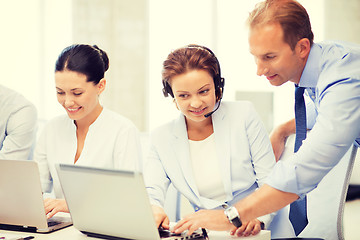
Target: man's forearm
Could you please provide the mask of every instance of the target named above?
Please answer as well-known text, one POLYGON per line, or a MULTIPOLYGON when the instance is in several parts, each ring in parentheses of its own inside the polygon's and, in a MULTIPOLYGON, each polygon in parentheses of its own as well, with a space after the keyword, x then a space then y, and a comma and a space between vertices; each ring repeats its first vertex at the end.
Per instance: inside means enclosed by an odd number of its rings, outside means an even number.
POLYGON ((241 221, 246 222, 258 217, 277 211, 289 204, 298 199, 299 195, 292 193, 284 192, 271 187, 265 184, 263 186, 253 193, 236 204, 235 205, 239 213, 241 221))

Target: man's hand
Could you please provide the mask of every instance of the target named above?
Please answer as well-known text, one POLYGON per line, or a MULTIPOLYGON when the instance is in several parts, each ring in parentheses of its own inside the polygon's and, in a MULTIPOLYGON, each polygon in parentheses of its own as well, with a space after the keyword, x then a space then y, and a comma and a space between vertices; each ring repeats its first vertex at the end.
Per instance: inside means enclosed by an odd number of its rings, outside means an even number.
POLYGON ((275 132, 273 132, 270 137, 270 139, 272 146, 276 161, 277 162, 280 158, 285 148, 285 144, 286 138, 284 138, 279 135, 275 132))
POLYGON ((242 236, 256 235, 257 234, 261 231, 261 223, 259 220, 255 219, 248 222, 241 224, 243 225, 234 231, 230 232, 231 235, 242 236))
POLYGON ((296 130, 295 123, 295 119, 293 119, 279 126, 273 130, 270 136, 270 139, 275 157, 275 158, 277 162, 280 158, 285 148, 285 145, 287 137, 295 133, 295 128, 296 130))
POLYGON ((188 235, 190 235, 196 230, 200 228, 205 228, 210 230, 225 231, 231 231, 235 232, 236 227, 230 223, 225 215, 223 210, 200 210, 196 212, 186 216, 175 225, 172 231, 176 233, 180 233, 188 229, 188 235))

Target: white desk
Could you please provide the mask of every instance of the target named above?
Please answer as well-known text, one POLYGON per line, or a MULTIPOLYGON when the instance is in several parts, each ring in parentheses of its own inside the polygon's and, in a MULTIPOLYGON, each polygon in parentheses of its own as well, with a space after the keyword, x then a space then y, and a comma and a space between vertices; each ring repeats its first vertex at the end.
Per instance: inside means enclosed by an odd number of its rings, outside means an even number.
MULTIPOLYGON (((26 233, 22 232, 6 231, 0 230, 0 235, 2 233, 6 233, 27 236, 31 235, 35 237, 34 240, 65 240, 63 239, 70 240, 86 240, 95 239, 99 240, 99 238, 88 237, 80 232, 75 227, 71 226, 64 229, 59 230, 52 233, 46 234, 26 233)), ((223 232, 209 231, 209 240, 222 240, 235 239, 258 240, 271 240, 270 234, 271 236, 270 231, 266 231, 262 231, 257 235, 244 238, 245 237, 234 237, 230 236, 228 232, 223 232)))

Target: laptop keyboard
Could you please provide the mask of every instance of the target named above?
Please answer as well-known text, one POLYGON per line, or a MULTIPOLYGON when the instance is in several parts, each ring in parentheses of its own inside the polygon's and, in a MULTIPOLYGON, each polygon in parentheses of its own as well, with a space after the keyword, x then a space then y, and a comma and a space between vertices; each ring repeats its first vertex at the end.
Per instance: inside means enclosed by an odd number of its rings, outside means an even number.
POLYGON ((173 233, 170 231, 161 227, 158 228, 160 238, 165 239, 167 238, 172 239, 182 240, 189 239, 203 239, 203 235, 199 233, 194 232, 193 234, 189 236, 185 234, 186 235, 180 234, 182 233, 177 234, 173 233))
POLYGON ((158 229, 160 237, 163 238, 175 236, 181 236, 181 234, 177 234, 173 233, 170 231, 161 227, 158 228, 160 229, 158 229))
POLYGON ((62 222, 54 221, 48 221, 48 227, 51 227, 59 224, 62 222))

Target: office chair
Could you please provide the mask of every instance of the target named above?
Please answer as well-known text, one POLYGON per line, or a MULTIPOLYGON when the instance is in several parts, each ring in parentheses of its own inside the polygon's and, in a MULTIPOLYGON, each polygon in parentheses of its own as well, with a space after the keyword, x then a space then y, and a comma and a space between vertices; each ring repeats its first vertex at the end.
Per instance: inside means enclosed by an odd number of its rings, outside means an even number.
MULTIPOLYGON (((303 239, 309 240, 313 239, 340 240, 344 240, 343 221, 343 216, 346 196, 351 175, 354 164, 357 151, 357 147, 353 145, 335 167, 322 179, 317 188, 307 194, 308 202, 308 218, 309 222, 307 226, 299 236, 298 238, 280 238, 286 240, 294 239, 298 240, 303 239)), ((288 137, 284 152, 280 159, 286 160, 288 156, 292 154, 294 144, 295 136, 293 135, 288 137)))
POLYGON ((346 200, 346 197, 350 180, 351 175, 356 157, 357 151, 358 149, 354 144, 351 149, 351 152, 348 166, 341 195, 340 203, 338 212, 337 223, 337 227, 338 239, 340 240, 344 240, 343 218, 344 209, 346 200))

